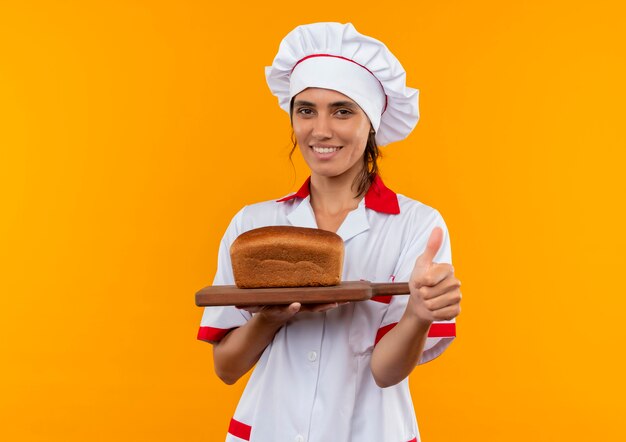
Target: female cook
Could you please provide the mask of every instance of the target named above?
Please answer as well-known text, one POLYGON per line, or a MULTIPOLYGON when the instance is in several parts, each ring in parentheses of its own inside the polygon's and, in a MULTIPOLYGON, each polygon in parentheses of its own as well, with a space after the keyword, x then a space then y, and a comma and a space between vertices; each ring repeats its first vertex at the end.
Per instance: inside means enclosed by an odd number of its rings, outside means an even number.
POLYGON ((454 318, 459 314, 461 294, 451 263, 449 236, 443 219, 435 209, 387 189, 377 172, 378 146, 406 138, 418 121, 418 91, 405 86, 405 72, 396 58, 381 42, 358 33, 351 24, 319 23, 297 27, 284 38, 271 67, 266 68, 267 83, 283 109, 289 113, 298 147, 312 173, 299 191, 284 198, 246 206, 232 220, 221 242, 214 285, 234 284, 228 248, 237 236, 251 229, 271 225, 315 227, 335 232, 345 241, 343 280, 367 280, 375 282, 409 281, 410 296, 380 297, 367 301, 342 304, 267 306, 244 310, 233 307, 206 307, 197 338, 213 343, 215 371, 225 383, 233 383, 256 365, 229 426, 226 441, 389 442, 419 441, 419 435, 407 378, 415 366, 438 357, 455 337, 454 318))

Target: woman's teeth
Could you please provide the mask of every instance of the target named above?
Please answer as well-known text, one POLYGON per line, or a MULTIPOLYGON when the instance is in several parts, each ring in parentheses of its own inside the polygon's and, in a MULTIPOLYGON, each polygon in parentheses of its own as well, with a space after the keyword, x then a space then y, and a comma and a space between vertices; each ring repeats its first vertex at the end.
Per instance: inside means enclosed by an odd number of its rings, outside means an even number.
POLYGON ((313 150, 317 153, 331 153, 336 151, 339 150, 339 147, 322 147, 312 146, 313 150))

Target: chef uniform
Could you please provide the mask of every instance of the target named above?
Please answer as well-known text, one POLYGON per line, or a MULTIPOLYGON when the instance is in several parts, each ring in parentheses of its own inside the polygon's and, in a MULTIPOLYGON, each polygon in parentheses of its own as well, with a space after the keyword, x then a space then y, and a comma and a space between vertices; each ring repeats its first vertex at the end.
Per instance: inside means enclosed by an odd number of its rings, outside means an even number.
MULTIPOLYGON (((258 361, 230 423, 226 441, 283 442, 419 442, 419 434, 408 385, 408 378, 393 386, 381 388, 376 385, 369 365, 374 345, 402 318, 409 295, 375 297, 368 301, 348 303, 323 313, 299 312, 279 330, 258 361)), ((321 87, 336 90, 352 98, 370 118, 379 145, 405 138, 417 122, 417 90, 406 87, 402 66, 381 42, 358 33, 351 24, 317 23, 296 28, 282 42, 273 65, 265 70, 268 82, 283 109, 288 111, 291 98, 307 87, 321 87)), ((390 190, 378 175, 356 209, 349 213, 336 233, 344 240, 345 250, 342 281, 408 282, 417 257, 425 250, 430 232, 436 227, 443 228, 444 240, 433 262, 451 263, 449 234, 442 217, 435 209, 390 190)), ((317 228, 310 200, 310 178, 297 192, 284 198, 246 206, 234 216, 221 242, 214 285, 234 285, 229 249, 236 236, 252 229, 276 224, 317 228)), ((217 343, 231 330, 243 325, 252 317, 250 313, 232 306, 205 308, 197 339, 217 343)), ((432 323, 420 363, 425 363, 439 356, 457 335, 454 321, 432 323)))

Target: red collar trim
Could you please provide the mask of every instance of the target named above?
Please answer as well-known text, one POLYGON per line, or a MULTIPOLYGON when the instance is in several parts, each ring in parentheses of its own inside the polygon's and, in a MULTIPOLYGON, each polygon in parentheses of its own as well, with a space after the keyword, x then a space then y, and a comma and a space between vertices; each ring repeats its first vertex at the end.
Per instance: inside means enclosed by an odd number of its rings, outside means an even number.
POLYGON ((309 176, 305 182, 297 192, 293 194, 287 196, 281 199, 277 200, 277 202, 285 202, 293 199, 297 197, 303 199, 310 195, 310 183, 311 177, 309 176))
POLYGON ((365 203, 366 207, 379 212, 391 214, 400 214, 400 209, 397 194, 393 191, 385 186, 381 178, 376 174, 374 181, 370 186, 365 196, 365 203))
MULTIPOLYGON (((400 210, 398 201, 397 194, 385 186, 381 178, 376 175, 365 196, 365 206, 370 209, 383 213, 392 214, 399 214, 400 210)), ((276 202, 285 202, 297 198, 303 199, 310 195, 310 176, 296 193, 287 196, 281 199, 276 202)))

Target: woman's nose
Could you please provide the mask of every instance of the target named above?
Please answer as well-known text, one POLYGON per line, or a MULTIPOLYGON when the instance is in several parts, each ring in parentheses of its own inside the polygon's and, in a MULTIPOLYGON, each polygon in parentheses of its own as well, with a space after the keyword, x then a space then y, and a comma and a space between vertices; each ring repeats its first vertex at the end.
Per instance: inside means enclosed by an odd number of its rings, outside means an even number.
POLYGON ((312 134, 315 138, 323 139, 332 137, 331 123, 328 116, 318 115, 314 122, 312 134))

